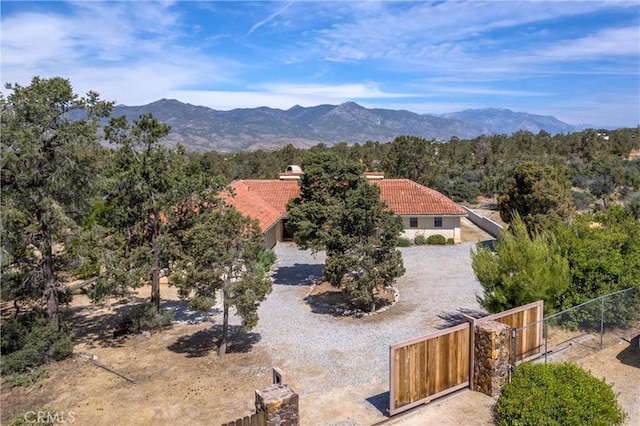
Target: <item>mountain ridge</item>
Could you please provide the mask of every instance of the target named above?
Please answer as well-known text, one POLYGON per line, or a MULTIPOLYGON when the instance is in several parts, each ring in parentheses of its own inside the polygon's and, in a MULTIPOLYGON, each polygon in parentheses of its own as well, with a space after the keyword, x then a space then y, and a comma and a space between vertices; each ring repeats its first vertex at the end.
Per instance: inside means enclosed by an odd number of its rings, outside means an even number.
POLYGON ((216 150, 222 152, 279 148, 289 144, 302 148, 306 148, 322 143, 329 145, 341 142, 362 143, 369 141, 388 142, 398 136, 409 135, 445 141, 453 137, 464 139, 474 138, 484 134, 510 134, 522 129, 536 133, 543 130, 551 134, 564 133, 581 130, 585 127, 569 125, 553 117, 512 111, 504 108, 476 109, 444 114, 418 114, 410 111, 375 108, 370 109, 353 102, 347 102, 337 105, 326 104, 310 107, 294 106, 286 110, 268 107, 242 108, 223 111, 164 98, 145 105, 137 106, 118 105, 114 107, 113 116, 125 115, 131 121, 143 114, 152 113, 156 118, 172 127, 171 133, 162 141, 168 145, 182 144, 188 149, 196 151, 216 150))

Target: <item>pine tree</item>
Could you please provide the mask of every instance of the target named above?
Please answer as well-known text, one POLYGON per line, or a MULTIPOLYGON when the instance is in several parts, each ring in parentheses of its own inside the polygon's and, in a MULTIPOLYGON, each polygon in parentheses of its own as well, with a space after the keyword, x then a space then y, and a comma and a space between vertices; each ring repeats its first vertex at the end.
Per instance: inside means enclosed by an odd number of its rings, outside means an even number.
POLYGON ((3 294, 15 299, 27 299, 45 296, 49 324, 56 330, 60 327, 59 301, 64 295, 62 282, 59 277, 64 244, 87 209, 86 202, 93 186, 92 156, 98 146, 99 118, 110 115, 113 103, 101 101, 97 93, 91 91, 84 98, 75 94, 69 81, 59 77, 48 79, 34 77, 29 86, 5 85, 12 93, 5 99, 1 97, 2 183, 2 238, 3 294))

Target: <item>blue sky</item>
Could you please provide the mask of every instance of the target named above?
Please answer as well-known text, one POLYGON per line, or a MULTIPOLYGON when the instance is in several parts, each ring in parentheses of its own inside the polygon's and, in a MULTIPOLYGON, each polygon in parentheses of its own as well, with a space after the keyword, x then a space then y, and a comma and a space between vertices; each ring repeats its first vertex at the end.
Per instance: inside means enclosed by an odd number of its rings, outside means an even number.
POLYGON ((640 125, 640 3, 636 1, 566 1, 538 2, 484 1, 447 1, 425 2, 374 1, 208 2, 187 1, 69 2, 1 1, 2 82, 28 84, 32 76, 69 78, 78 93, 95 90, 105 99, 129 105, 142 105, 164 97, 221 110, 262 106, 287 109, 295 105, 310 106, 354 101, 364 106, 437 114, 476 108, 493 107, 553 116, 572 124, 631 126, 640 125))

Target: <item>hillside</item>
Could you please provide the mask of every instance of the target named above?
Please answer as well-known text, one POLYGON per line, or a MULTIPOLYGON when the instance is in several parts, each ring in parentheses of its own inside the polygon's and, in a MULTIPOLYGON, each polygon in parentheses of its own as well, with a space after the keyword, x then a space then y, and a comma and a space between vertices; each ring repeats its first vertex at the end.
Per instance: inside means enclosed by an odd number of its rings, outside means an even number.
POLYGON ((352 102, 335 105, 322 105, 311 107, 295 106, 287 110, 264 107, 220 111, 175 100, 164 99, 142 106, 131 106, 119 105, 114 108, 113 116, 125 115, 131 120, 138 118, 141 114, 152 113, 161 121, 172 126, 171 134, 164 140, 170 145, 181 143, 191 150, 198 151, 214 150, 224 152, 276 148, 291 144, 303 149, 320 143, 331 145, 339 142, 362 143, 369 141, 389 141, 398 136, 409 135, 438 140, 448 140, 452 137, 473 138, 483 134, 503 133, 510 134, 518 130, 528 130, 536 133, 542 129, 552 134, 575 131, 575 127, 554 118, 501 109, 468 110, 457 113, 438 115, 422 115, 403 110, 369 109, 352 102))

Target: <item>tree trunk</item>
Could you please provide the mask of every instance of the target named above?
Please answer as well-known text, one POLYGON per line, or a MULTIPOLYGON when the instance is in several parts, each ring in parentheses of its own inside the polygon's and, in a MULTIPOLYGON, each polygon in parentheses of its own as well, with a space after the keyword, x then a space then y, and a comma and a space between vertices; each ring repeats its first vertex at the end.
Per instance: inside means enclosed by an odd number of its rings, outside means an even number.
POLYGON ((368 290, 370 291, 369 292, 371 300, 370 311, 371 313, 375 312, 375 300, 374 289, 372 288, 368 290))
POLYGON ((45 287, 44 292, 46 300, 48 321, 52 328, 57 331, 60 329, 59 306, 58 294, 54 272, 53 255, 51 244, 49 241, 44 241, 42 253, 42 267, 45 287))
POLYGON ((13 319, 14 318, 15 320, 18 316, 20 311, 20 307, 17 298, 15 298, 13 302, 14 307, 15 311, 13 319))
POLYGON ((154 231, 154 235, 152 241, 152 252, 153 258, 151 280, 151 304, 154 306, 157 313, 160 313, 160 285, 159 281, 160 277, 160 273, 158 239, 157 232, 154 231))
POLYGON ((218 351, 219 357, 224 357, 226 350, 228 334, 229 311, 229 307, 227 302, 226 285, 223 289, 223 323, 222 336, 220 340, 218 351))

